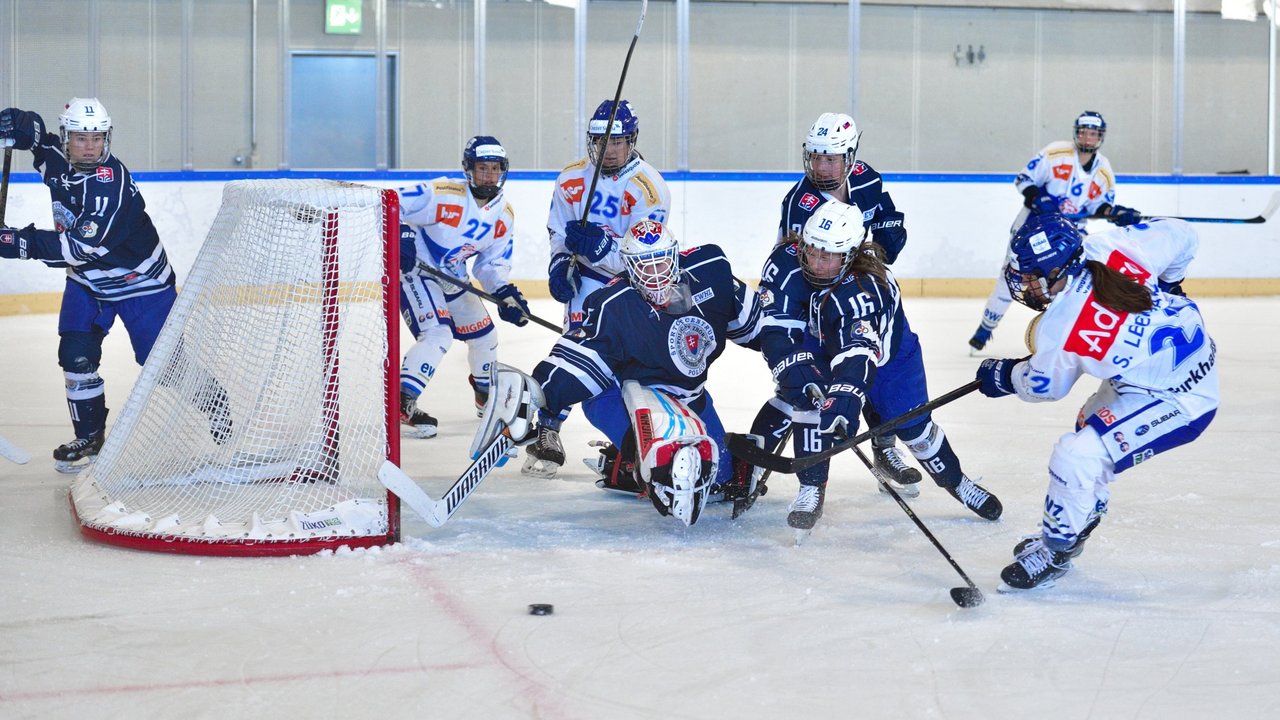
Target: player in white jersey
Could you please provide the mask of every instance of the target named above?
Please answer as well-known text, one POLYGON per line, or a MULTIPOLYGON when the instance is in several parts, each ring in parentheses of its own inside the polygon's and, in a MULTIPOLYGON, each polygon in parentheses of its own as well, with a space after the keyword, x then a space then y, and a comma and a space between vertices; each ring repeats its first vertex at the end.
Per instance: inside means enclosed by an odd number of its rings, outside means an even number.
POLYGON ((640 122, 630 103, 624 99, 619 103, 606 148, 603 141, 614 106, 613 100, 604 100, 593 114, 588 129, 588 156, 564 168, 557 178, 548 220, 551 251, 548 282, 551 295, 558 301, 566 304, 566 331, 575 329, 583 324, 583 302, 590 293, 603 286, 624 269, 618 241, 635 223, 647 219, 665 223, 671 206, 671 196, 663 177, 635 151, 640 122), (582 224, 584 196, 590 189, 596 165, 600 165, 600 175, 592 198, 586 224, 582 224))
POLYGON ((402 227, 401 254, 401 291, 402 313, 417 341, 406 353, 401 367, 401 418, 407 435, 426 438, 436 436, 437 420, 417 408, 417 400, 432 377, 455 337, 467 342, 471 384, 478 414, 488 396, 491 364, 496 360, 497 336, 491 317, 478 297, 461 289, 474 276, 484 290, 503 300, 497 309, 502 319, 520 326, 526 324, 527 304, 517 287, 509 282, 514 233, 514 212, 501 193, 510 167, 506 151, 495 137, 478 135, 469 140, 462 155, 466 182, 443 177, 399 190, 402 227), (458 280, 458 286, 418 268, 419 262, 458 280))
MULTIPOLYGON (((1100 151, 1106 132, 1106 123, 1102 115, 1094 111, 1086 111, 1075 119, 1073 142, 1060 141, 1051 143, 1030 160, 1023 172, 1015 177, 1015 186, 1024 197, 1024 207, 1020 209, 1010 229, 1011 239, 1031 215, 1058 213, 1071 217, 1083 233, 1088 217, 1103 217, 1122 227, 1141 221, 1141 215, 1134 209, 1114 204, 1116 182, 1110 162, 1100 151)), ((1012 302, 1005 282, 998 277, 994 288, 987 301, 980 324, 968 343, 974 353, 983 349, 1012 302)))
POLYGON ((1116 475, 1161 453, 1195 440, 1212 421, 1219 403, 1215 345, 1194 302, 1182 295, 1180 284, 1199 244, 1191 225, 1179 220, 1158 220, 1084 237, 1070 220, 1059 215, 1041 215, 1028 220, 1014 238, 1005 277, 1013 299, 1043 313, 1028 334, 1033 355, 1026 359, 987 359, 977 372, 981 393, 993 397, 1014 394, 1030 402, 1062 399, 1083 374, 1103 379, 1101 386, 1080 410, 1075 429, 1059 438, 1049 462, 1050 478, 1040 534, 1024 540, 1014 548, 1016 560, 1001 572, 1006 588, 1021 590, 1049 586, 1069 569, 1108 508, 1109 486, 1116 475))

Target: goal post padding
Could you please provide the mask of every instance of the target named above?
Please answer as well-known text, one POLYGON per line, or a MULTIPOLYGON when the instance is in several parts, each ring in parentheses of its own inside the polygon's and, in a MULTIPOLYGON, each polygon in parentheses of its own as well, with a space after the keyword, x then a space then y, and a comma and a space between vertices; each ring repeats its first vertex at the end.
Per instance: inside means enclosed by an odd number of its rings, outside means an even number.
POLYGON ((226 183, 219 212, 136 384, 109 433, 97 461, 77 477, 69 493, 76 518, 87 537, 145 550, 218 555, 284 555, 395 542, 399 533, 399 503, 377 480, 383 459, 399 463, 398 406, 398 206, 395 191, 325 180, 251 180, 226 183))

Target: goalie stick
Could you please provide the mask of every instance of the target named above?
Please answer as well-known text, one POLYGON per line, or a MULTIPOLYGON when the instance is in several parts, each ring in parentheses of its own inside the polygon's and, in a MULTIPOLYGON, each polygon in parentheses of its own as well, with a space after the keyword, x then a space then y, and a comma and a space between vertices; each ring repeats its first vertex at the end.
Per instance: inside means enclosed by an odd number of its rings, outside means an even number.
MULTIPOLYGON (((1 435, 0 438, 0 456, 16 464, 26 464, 30 461, 31 457, 29 453, 13 444, 1 435)), ((0 211, 0 215, 4 214, 0 211)))
POLYGON ((873 437, 882 435, 978 389, 980 381, 974 380, 918 407, 818 453, 803 457, 796 458, 768 452, 757 446, 748 438, 736 433, 726 433, 726 442, 731 454, 747 463, 782 473, 793 474, 822 462, 873 437))
MULTIPOLYGON (((423 261, 419 260, 416 265, 417 269, 453 286, 487 300, 496 305, 500 305, 504 302, 495 296, 483 290, 476 288, 470 284, 436 269, 423 261)), ((538 324, 559 334, 563 334, 563 328, 553 323, 524 310, 524 317, 538 324)))
MULTIPOLYGON (((910 507, 892 486, 875 474, 873 463, 860 448, 853 446, 854 452, 884 491, 889 494, 966 583, 966 587, 954 587, 950 589, 950 596, 957 605, 963 608, 972 608, 982 604, 985 598, 980 590, 910 507)), ((811 384, 806 387, 806 393, 820 405, 826 399, 816 385, 811 384)))
POLYGON ((514 446, 510 438, 504 432, 498 434, 439 500, 432 499, 416 482, 390 461, 385 461, 379 471, 379 481, 433 527, 440 528, 454 514, 463 502, 480 484, 492 470, 505 464, 508 450, 514 446))

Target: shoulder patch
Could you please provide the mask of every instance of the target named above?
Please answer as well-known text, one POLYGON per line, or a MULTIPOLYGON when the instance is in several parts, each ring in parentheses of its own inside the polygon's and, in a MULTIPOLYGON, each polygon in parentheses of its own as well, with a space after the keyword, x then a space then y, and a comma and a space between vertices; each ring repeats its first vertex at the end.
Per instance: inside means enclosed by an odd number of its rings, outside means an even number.
POLYGON ((639 185, 644 196, 646 204, 651 208, 657 206, 660 201, 660 196, 654 183, 645 173, 641 172, 636 174, 632 177, 632 181, 639 185))
POLYGON ((561 172, 584 169, 588 164, 588 160, 584 158, 564 167, 561 172))
POLYGON ((1074 147, 1060 147, 1050 146, 1046 151, 1046 156, 1050 158, 1069 157, 1074 156, 1075 152, 1074 147))
POLYGON ((466 185, 462 182, 446 179, 440 179, 432 181, 433 192, 437 194, 462 195, 466 195, 466 185))
POLYGON ((864 173, 869 169, 867 165, 863 162, 859 160, 860 161, 855 161, 855 164, 852 170, 852 175, 860 175, 864 173))
POLYGON ((1099 167, 1098 173, 1105 182, 1105 186, 1104 190, 1108 190, 1115 187, 1114 177, 1110 167, 1104 165, 1104 166, 1099 167))

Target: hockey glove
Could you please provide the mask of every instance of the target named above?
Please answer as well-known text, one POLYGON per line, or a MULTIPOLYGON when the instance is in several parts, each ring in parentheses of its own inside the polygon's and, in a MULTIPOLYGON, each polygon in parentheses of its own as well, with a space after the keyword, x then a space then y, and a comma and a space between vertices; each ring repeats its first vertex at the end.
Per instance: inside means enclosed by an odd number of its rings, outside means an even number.
POLYGON ((400 228, 399 264, 401 274, 407 274, 413 271, 416 267, 416 231, 409 225, 401 223, 400 228))
POLYGON ((568 303, 574 298, 580 285, 579 271, 572 255, 565 253, 554 255, 548 269, 548 284, 550 293, 554 299, 561 303, 568 303))
POLYGON ((777 393, 780 398, 794 407, 804 410, 814 407, 816 403, 806 394, 805 388, 811 384, 820 388, 825 386, 825 382, 815 363, 814 354, 809 351, 798 351, 784 358, 771 369, 777 388, 777 393))
POLYGON ((19 110, 15 108, 7 108, 0 111, 0 139, 7 139, 12 137, 16 128, 19 110))
POLYGON ((1157 283, 1160 290, 1166 293, 1184 297, 1186 296, 1181 285, 1182 279, 1174 281, 1166 281, 1158 279, 1157 283))
POLYGON ((1118 226, 1124 227, 1140 223, 1143 219, 1141 214, 1135 209, 1123 206, 1116 205, 1110 207, 1106 214, 1106 219, 1118 226))
POLYGON ((980 365, 976 374, 976 378, 980 384, 979 389, 982 394, 992 398, 1005 396, 1016 392, 1012 380, 1012 374, 1014 367, 1021 359, 1005 358, 1007 359, 986 359, 980 365))
POLYGON ((0 258, 15 259, 26 259, 30 257, 28 245, 28 238, 24 237, 22 231, 15 228, 4 227, 0 229, 0 258))
POLYGON ((1061 199, 1053 195, 1047 193, 1043 193, 1036 196, 1032 202, 1031 209, 1032 213, 1039 214, 1055 214, 1060 212, 1061 199))
POLYGON ((601 227, 593 223, 584 223, 580 221, 572 221, 565 226, 565 247, 571 252, 581 256, 593 263, 598 262, 607 255, 612 246, 612 241, 601 227))
POLYGON ((871 239, 885 250, 885 264, 892 264, 901 252, 907 240, 907 234, 903 224, 904 214, 897 211, 892 211, 878 216, 870 227, 871 239))
POLYGON ((819 430, 823 433, 841 435, 849 438, 856 433, 862 408, 865 401, 863 390, 850 383, 835 383, 828 387, 825 400, 820 408, 819 430))
POLYGON ((29 150, 34 144, 40 131, 35 120, 36 114, 10 107, 0 111, 0 139, 13 140, 12 148, 19 150, 29 150))
POLYGON ((501 302, 498 306, 499 317, 503 320, 518 326, 525 326, 528 322, 529 308, 527 302, 516 286, 512 284, 507 284, 497 289, 494 294, 501 302))

